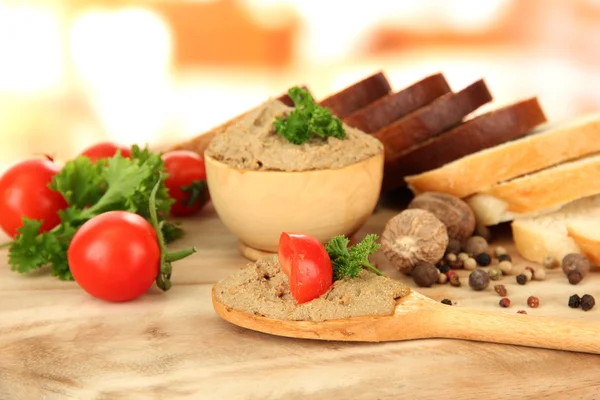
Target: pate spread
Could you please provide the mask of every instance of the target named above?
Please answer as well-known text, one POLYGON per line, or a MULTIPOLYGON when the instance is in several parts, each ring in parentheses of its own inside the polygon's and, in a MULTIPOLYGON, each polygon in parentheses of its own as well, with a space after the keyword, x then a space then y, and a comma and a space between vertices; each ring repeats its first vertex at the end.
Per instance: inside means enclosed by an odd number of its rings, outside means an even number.
POLYGON ((290 292, 288 277, 281 269, 276 256, 262 259, 217 283, 215 287, 215 295, 220 302, 234 310, 250 314, 255 314, 275 319, 288 320, 320 321, 370 315, 393 315, 396 305, 396 299, 409 295, 410 289, 400 282, 364 270, 355 278, 345 278, 334 282, 330 289, 321 297, 299 305, 290 292))
POLYGON ((239 169, 273 171, 303 171, 341 168, 367 159, 380 153, 383 148, 382 143, 374 137, 344 124, 346 135, 345 139, 314 137, 304 144, 298 145, 292 143, 277 133, 273 124, 276 116, 284 118, 294 109, 275 99, 267 102, 244 116, 230 125, 223 131, 217 133, 208 146, 207 153, 210 157, 239 169))

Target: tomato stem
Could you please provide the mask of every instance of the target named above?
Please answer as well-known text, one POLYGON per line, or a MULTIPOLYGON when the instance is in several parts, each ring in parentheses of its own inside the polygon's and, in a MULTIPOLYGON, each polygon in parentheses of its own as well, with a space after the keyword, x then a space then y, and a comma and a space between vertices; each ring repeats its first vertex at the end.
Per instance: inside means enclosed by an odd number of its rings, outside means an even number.
POLYGON ((190 185, 180 187, 182 191, 189 194, 189 197, 186 203, 186 207, 192 207, 198 202, 203 205, 206 201, 206 197, 207 181, 194 180, 190 185))
POLYGON ((160 250, 160 262, 159 271, 156 280, 156 284, 161 290, 166 291, 170 289, 172 285, 170 280, 172 272, 172 262, 182 259, 196 252, 196 248, 194 247, 179 251, 170 253, 168 251, 162 231, 162 227, 165 221, 158 222, 156 203, 156 196, 158 189, 164 178, 164 174, 159 173, 159 178, 152 191, 149 200, 149 209, 151 222, 156 232, 158 242, 160 250))

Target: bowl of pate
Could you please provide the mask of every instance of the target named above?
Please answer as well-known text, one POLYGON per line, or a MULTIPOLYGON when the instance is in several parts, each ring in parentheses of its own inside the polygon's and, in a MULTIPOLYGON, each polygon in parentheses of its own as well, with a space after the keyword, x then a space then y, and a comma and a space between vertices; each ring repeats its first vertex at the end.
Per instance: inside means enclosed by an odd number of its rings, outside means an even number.
POLYGON ((373 212, 379 197, 383 175, 383 144, 375 138, 361 131, 340 123, 345 133, 343 138, 314 136, 302 144, 296 144, 278 133, 274 121, 287 119, 294 109, 274 98, 264 103, 230 124, 226 129, 217 133, 205 151, 206 168, 208 185, 214 207, 225 226, 238 238, 243 246, 266 253, 276 253, 281 232, 301 232, 314 236, 324 243, 338 235, 349 236, 359 230, 373 212))

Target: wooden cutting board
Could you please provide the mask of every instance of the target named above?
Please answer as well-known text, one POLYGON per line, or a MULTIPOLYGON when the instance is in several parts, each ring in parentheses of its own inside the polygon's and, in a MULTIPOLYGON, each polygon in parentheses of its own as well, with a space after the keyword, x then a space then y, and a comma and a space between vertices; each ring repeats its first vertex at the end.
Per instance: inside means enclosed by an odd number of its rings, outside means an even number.
MULTIPOLYGON (((173 247, 198 246, 199 252, 175 265, 172 290, 164 294, 154 289, 138 300, 124 305, 104 303, 88 296, 74 283, 59 282, 44 271, 25 277, 9 271, 5 250, 0 256, 0 399, 22 400, 39 399, 115 400, 128 399, 307 399, 391 399, 414 398, 476 399, 483 398, 556 399, 594 399, 600 396, 600 356, 490 344, 438 339, 392 343, 368 344, 307 341, 270 336, 236 327, 218 318, 212 309, 210 291, 213 283, 244 266, 246 262, 237 251, 237 241, 222 225, 210 208, 199 216, 185 222, 186 238, 173 247)), ((513 304, 508 310, 498 307, 499 296, 490 288, 483 292, 470 291, 465 278, 461 288, 441 285, 419 291, 435 299, 450 298, 459 306, 513 313, 524 308, 531 315, 547 315, 586 320, 600 320, 600 306, 586 313, 568 308, 567 299, 572 293, 590 293, 600 300, 600 274, 595 272, 578 286, 569 285, 559 270, 549 271, 547 280, 518 286, 514 277, 503 278, 513 304), (529 309, 525 303, 529 294, 540 297, 540 309, 529 309)), ((381 233, 384 223, 398 211, 380 208, 359 234, 381 233)), ((411 282, 396 272, 378 254, 376 262, 388 275, 411 282)), ((508 247, 514 255, 509 241, 504 238, 498 242, 508 247)))

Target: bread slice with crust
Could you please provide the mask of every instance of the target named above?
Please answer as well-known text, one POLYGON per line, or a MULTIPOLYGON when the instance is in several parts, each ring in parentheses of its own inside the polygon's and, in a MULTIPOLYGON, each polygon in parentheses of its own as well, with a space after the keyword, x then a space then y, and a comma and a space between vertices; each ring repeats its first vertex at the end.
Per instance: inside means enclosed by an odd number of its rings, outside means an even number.
MULTIPOLYGON (((570 253, 583 253, 589 256, 593 252, 596 256, 600 251, 600 243, 597 232, 600 225, 600 194, 578 200, 568 204, 557 211, 535 217, 523 218, 512 221, 511 225, 514 243, 520 255, 529 261, 541 263, 547 255, 560 261, 566 255, 570 253)), ((590 260, 595 264, 599 262, 590 260)))
POLYGON ((600 155, 595 155, 565 163, 495 185, 483 191, 465 199, 473 210, 479 224, 489 226, 519 218, 538 215, 554 211, 573 201, 600 193, 600 155))
POLYGON ((350 115, 354 112, 387 95, 391 92, 391 87, 383 72, 378 72, 374 74, 340 91, 339 91, 320 101, 319 104, 330 109, 333 114, 342 119, 350 115))
POLYGON ((369 133, 373 133, 412 112, 430 103, 441 96, 451 92, 451 89, 443 74, 437 73, 426 77, 419 81, 403 89, 385 96, 354 112, 343 119, 343 122, 364 132, 369 133))
POLYGON ((390 190, 405 185, 405 177, 431 170, 476 152, 522 137, 540 125, 546 122, 546 117, 536 97, 528 99, 511 104, 486 113, 469 120, 452 129, 425 141, 392 158, 386 158, 385 163, 383 190, 390 190))
POLYGON ((588 115, 566 122, 543 126, 527 136, 467 156, 433 170, 404 178, 414 194, 430 191, 447 193, 462 198, 487 189, 498 183, 550 167, 560 163, 600 151, 600 113, 588 115))

